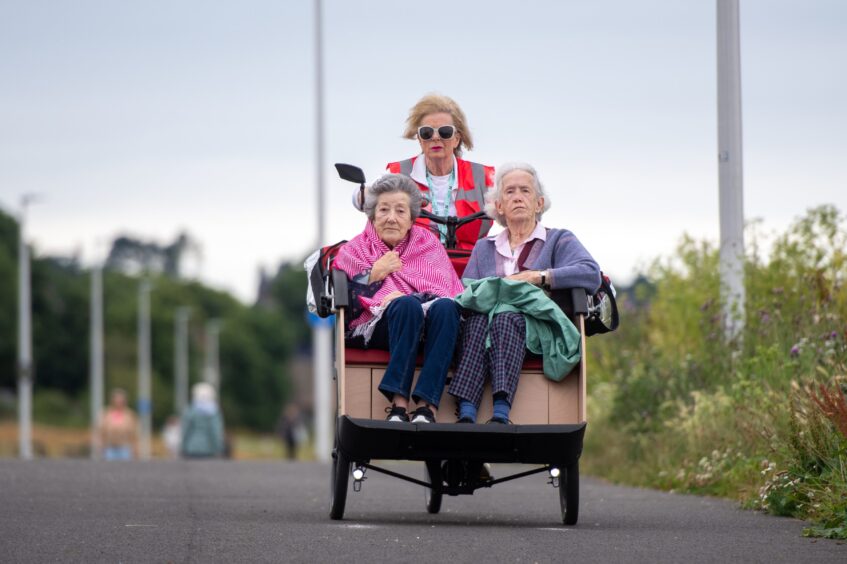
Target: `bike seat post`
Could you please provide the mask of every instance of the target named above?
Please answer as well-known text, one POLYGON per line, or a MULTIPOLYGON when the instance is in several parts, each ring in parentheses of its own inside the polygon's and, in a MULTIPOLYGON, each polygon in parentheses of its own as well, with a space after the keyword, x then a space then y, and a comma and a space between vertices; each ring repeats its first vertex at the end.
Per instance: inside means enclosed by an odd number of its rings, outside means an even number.
POLYGON ((455 216, 448 216, 446 223, 447 229, 446 244, 446 248, 451 249, 455 249, 457 245, 457 229, 459 218, 455 216))

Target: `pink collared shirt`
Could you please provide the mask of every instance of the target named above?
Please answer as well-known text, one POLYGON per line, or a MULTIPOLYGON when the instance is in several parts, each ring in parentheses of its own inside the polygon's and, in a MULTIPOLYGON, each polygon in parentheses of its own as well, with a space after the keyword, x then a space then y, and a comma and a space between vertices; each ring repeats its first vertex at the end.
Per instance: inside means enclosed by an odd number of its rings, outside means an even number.
POLYGON ((538 221, 536 227, 526 240, 519 245, 512 251, 510 244, 508 227, 498 234, 489 237, 494 239, 496 252, 495 256, 497 272, 502 271, 506 277, 518 272, 518 259, 527 242, 537 239, 542 241, 546 241, 546 230, 538 221))

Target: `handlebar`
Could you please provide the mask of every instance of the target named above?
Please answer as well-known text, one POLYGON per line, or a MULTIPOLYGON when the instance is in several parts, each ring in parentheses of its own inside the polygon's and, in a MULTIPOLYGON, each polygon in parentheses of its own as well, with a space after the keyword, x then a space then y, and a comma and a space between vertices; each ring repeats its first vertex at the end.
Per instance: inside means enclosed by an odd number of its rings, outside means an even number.
POLYGON ((488 217, 484 211, 480 211, 470 215, 462 217, 450 216, 439 216, 422 209, 419 216, 429 219, 432 222, 447 226, 446 233, 445 248, 450 249, 456 249, 457 241, 456 233, 459 228, 466 224, 479 219, 487 219, 488 217))
MULTIPOLYGON (((428 219, 433 222, 446 226, 445 248, 450 249, 455 249, 457 245, 457 240, 456 233, 459 228, 466 224, 479 219, 487 218, 485 211, 480 211, 468 216, 459 218, 455 216, 438 216, 426 210, 421 210, 420 216, 428 219)), ((362 170, 358 167, 352 165, 340 163, 336 163, 335 166, 341 178, 345 180, 359 184, 359 208, 361 208, 364 202, 365 176, 362 170)))

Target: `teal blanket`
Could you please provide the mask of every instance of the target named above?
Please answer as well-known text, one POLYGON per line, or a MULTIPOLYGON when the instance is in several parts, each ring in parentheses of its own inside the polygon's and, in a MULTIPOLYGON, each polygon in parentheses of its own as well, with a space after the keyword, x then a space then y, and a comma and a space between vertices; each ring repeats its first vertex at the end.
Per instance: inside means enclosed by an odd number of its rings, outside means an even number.
MULTIPOLYGON (((496 277, 489 277, 477 280, 465 279, 466 290, 455 298, 457 303, 467 309, 487 314, 489 318, 489 327, 494 315, 504 312, 521 312, 526 318, 526 347, 533 353, 543 356, 543 372, 550 380, 561 381, 579 361, 581 356, 579 331, 542 289, 525 282, 496 277)), ((490 337, 486 337, 486 347, 490 347, 490 337)))

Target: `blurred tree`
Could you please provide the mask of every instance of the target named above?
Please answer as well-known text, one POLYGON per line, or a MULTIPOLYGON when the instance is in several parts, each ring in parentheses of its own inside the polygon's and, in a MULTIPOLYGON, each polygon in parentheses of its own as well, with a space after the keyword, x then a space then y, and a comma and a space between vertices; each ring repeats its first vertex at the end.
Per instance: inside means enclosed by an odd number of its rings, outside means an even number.
POLYGON ((281 264, 275 276, 269 279, 263 276, 257 301, 257 306, 269 311, 277 311, 289 321, 287 325, 294 330, 293 337, 296 348, 302 348, 311 344, 311 333, 305 320, 306 310, 306 299, 307 277, 303 267, 303 260, 290 262, 285 262, 281 264))
POLYGON ((0 388, 14 388, 16 383, 17 319, 17 298, 18 254, 17 250, 18 228, 16 220, 11 216, 0 210, 0 388))
MULTIPOLYGON (((290 389, 287 358, 309 337, 302 314, 306 280, 302 270, 283 264, 273 286, 278 299, 273 306, 247 306, 226 293, 211 289, 197 282, 178 279, 180 259, 194 244, 186 234, 164 248, 126 238, 117 239, 110 254, 111 267, 104 272, 105 388, 123 387, 134 403, 137 391, 137 338, 138 278, 126 271, 149 271, 154 287, 151 299, 153 402, 154 424, 158 427, 174 410, 174 316, 178 307, 188 306, 192 312, 189 330, 191 383, 202 379, 205 321, 220 318, 221 402, 228 426, 244 426, 259 430, 271 431, 282 406, 289 399, 290 389)), ((89 356, 89 273, 74 259, 33 255, 32 272, 33 296, 33 346, 35 369, 35 419, 79 424, 86 416, 84 399, 88 392, 89 356)), ((14 218, 0 210, 0 388, 16 388, 17 298, 17 224, 14 218)))
POLYGON ((174 242, 168 245, 160 245, 156 243, 143 241, 124 235, 114 240, 106 262, 106 268, 120 271, 126 274, 153 273, 163 273, 169 276, 177 278, 183 274, 183 262, 189 253, 193 253, 195 257, 200 255, 199 245, 185 233, 180 233, 174 242))

